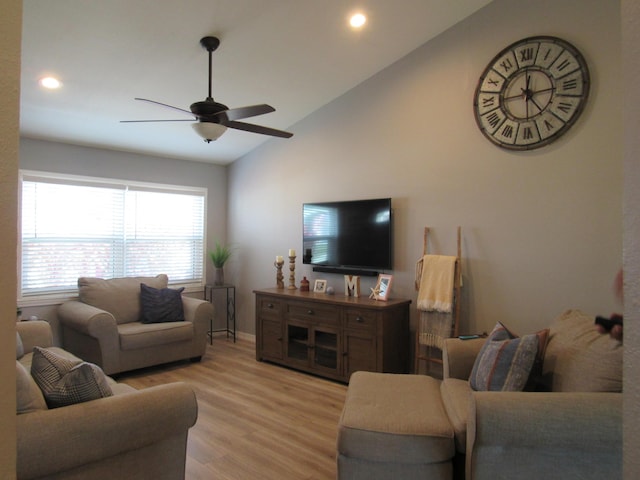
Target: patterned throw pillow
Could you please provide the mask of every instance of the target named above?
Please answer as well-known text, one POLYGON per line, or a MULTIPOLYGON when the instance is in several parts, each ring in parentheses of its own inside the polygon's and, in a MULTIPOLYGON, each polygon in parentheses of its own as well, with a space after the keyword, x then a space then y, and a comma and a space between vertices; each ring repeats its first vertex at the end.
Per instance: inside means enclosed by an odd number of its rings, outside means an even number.
POLYGON ((55 408, 102 398, 113 395, 104 373, 98 366, 87 362, 67 359, 49 350, 39 347, 34 347, 31 369, 31 374, 42 392, 49 408, 55 408))
POLYGON ((145 323, 154 323, 167 322, 184 321, 184 315, 182 297, 182 293, 185 288, 175 289, 165 288, 157 289, 142 283, 140 284, 141 314, 140 322, 145 323))
POLYGON ((532 334, 519 337, 513 334, 502 324, 498 322, 489 336, 477 357, 469 381, 472 389, 478 391, 522 391, 526 385, 535 363, 539 348, 539 334, 532 334))

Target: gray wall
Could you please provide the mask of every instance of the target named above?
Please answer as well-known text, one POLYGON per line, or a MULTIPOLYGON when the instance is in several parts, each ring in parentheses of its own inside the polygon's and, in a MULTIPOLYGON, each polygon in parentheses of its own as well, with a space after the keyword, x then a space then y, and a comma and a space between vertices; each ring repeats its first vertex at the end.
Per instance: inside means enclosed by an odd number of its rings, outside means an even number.
MULTIPOLYGON (((564 0, 498 0, 292 127, 295 136, 288 141, 275 140, 231 165, 229 175, 229 239, 241 248, 230 274, 239 287, 239 329, 254 333, 253 289, 275 286, 274 257, 294 248, 301 252, 301 204, 310 201, 392 197, 395 216, 395 259, 393 296, 413 298, 412 326, 416 324, 414 266, 422 251, 423 226, 432 226, 435 253, 455 254, 456 225, 462 225, 464 287, 461 332, 489 331, 498 319, 522 334, 544 327, 565 308, 579 308, 596 315, 621 310, 612 293, 612 282, 622 258, 622 185, 620 45, 620 3, 597 0, 574 1, 564 0), (556 35, 576 45, 586 57, 592 77, 590 100, 580 119, 566 135, 550 146, 524 153, 503 150, 488 142, 477 129, 472 108, 474 91, 480 74, 496 53, 516 40, 535 35, 556 35)), ((325 278, 342 292, 342 276, 314 273, 298 259, 296 278, 325 278)), ((364 280, 365 292, 373 281, 364 280)))

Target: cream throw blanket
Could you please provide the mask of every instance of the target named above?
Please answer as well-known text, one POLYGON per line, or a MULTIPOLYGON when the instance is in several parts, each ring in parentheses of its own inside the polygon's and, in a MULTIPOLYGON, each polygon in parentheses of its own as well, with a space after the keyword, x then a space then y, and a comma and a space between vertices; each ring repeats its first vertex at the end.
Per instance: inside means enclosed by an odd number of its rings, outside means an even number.
POLYGON ((443 339, 451 336, 453 324, 453 295, 456 256, 425 255, 418 263, 416 270, 420 270, 419 287, 417 307, 420 312, 419 344, 430 346, 443 349, 443 339))

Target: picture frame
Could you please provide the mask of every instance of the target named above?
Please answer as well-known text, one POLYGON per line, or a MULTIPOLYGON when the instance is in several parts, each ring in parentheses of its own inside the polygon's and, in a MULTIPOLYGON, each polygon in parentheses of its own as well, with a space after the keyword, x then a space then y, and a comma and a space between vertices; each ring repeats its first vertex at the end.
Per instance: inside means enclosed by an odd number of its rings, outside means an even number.
POLYGON ((327 281, 328 280, 318 279, 314 281, 314 285, 313 292, 316 293, 326 293, 327 281))
POLYGON ((373 290, 372 295, 375 300, 385 301, 389 301, 389 296, 393 279, 393 275, 387 274, 379 274, 376 286, 373 290))

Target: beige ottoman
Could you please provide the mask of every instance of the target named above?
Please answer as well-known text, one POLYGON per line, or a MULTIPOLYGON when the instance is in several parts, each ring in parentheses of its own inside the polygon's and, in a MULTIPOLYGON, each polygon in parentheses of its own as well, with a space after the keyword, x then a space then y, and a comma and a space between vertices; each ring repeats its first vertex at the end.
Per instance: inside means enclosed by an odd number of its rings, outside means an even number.
POLYGON ((452 459, 455 453, 454 433, 444 409, 440 396, 439 381, 427 376, 356 372, 351 376, 344 407, 339 423, 337 442, 337 464, 339 480, 416 479, 426 480, 435 479, 452 479, 453 474, 452 459))

